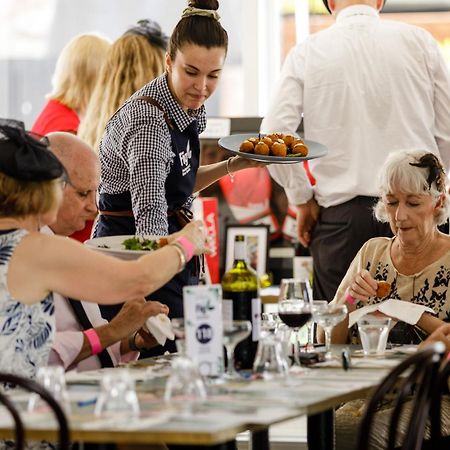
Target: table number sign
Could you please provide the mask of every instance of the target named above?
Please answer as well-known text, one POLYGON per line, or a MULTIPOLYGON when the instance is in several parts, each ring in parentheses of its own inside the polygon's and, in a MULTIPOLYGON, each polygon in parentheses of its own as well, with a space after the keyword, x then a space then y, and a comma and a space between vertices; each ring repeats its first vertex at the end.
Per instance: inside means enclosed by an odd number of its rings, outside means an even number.
POLYGON ((200 372, 203 376, 217 377, 223 374, 224 369, 223 346, 222 305, 222 287, 218 285, 190 286, 186 286, 183 288, 186 352, 189 357, 198 364, 200 372))

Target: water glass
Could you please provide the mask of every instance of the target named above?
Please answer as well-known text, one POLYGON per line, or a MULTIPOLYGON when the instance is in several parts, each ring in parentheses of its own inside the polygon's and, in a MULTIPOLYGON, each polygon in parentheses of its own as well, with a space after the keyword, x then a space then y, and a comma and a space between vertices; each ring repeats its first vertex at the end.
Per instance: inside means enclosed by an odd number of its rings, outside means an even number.
POLYGON ((102 377, 100 389, 100 393, 97 399, 94 411, 95 416, 110 417, 134 417, 138 416, 140 411, 139 402, 135 388, 135 383, 127 369, 115 368, 105 372, 102 377))
POLYGON ((382 317, 370 315, 366 315, 359 319, 357 322, 358 329, 363 350, 365 356, 380 356, 384 355, 386 347, 391 321, 390 317, 382 317))
MULTIPOLYGON (((65 379, 65 372, 63 366, 49 366, 45 367, 42 367, 37 370, 36 381, 46 388, 63 409, 66 413, 70 413, 70 402, 65 379)), ((28 412, 34 412, 42 410, 49 410, 47 403, 37 394, 32 393, 28 403, 28 412)))
POLYGON ((179 357, 172 360, 171 372, 166 382, 164 397, 165 403, 173 403, 179 405, 182 413, 186 415, 191 414, 193 406, 198 402, 206 400, 207 395, 206 388, 198 368, 196 364, 190 359, 186 357, 179 357))
POLYGON ((172 320, 171 318, 171 323, 174 334, 176 338, 175 345, 176 343, 177 352, 182 355, 186 354, 185 353, 185 330, 184 319, 182 318, 173 318, 172 320))
POLYGON ((288 364, 283 352, 282 343, 278 336, 271 333, 268 333, 263 336, 259 340, 256 354, 253 366, 253 373, 265 379, 272 379, 286 376, 288 371, 288 364))

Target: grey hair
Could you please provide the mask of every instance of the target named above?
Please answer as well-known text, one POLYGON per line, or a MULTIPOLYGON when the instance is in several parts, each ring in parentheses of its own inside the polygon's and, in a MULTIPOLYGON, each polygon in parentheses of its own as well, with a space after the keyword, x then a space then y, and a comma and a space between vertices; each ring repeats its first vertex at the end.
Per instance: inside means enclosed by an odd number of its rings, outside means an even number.
MULTIPOLYGON (((392 192, 399 191, 416 195, 428 194, 437 202, 440 197, 444 195, 442 208, 436 216, 435 221, 437 225, 445 223, 449 217, 450 209, 450 199, 445 190, 445 185, 441 191, 434 180, 430 187, 428 183, 429 169, 426 167, 421 167, 413 166, 409 163, 418 163, 421 158, 429 152, 422 150, 401 150, 390 153, 380 170, 377 179, 377 185, 380 197, 392 192)), ((381 222, 389 222, 389 220, 384 201, 381 197, 373 208, 375 217, 381 222)))

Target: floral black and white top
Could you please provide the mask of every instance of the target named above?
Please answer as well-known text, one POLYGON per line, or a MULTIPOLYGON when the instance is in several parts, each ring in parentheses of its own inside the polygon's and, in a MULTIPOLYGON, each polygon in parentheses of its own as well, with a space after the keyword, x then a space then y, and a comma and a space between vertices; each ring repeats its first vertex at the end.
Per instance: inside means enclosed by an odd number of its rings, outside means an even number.
MULTIPOLYGON (((378 237, 367 241, 360 250, 352 262, 334 297, 333 302, 341 302, 345 295, 345 292, 357 273, 364 269, 368 270, 374 279, 378 281, 385 281, 391 284, 391 290, 389 298, 411 302, 432 308, 439 319, 450 323, 450 295, 449 291, 450 271, 450 251, 421 271, 412 275, 404 275, 397 271, 391 259, 391 247, 395 238, 378 237)), ((369 299, 368 305, 386 300, 375 297, 369 299)), ((415 327, 415 333, 420 339, 424 337, 420 331, 415 327)), ((405 337, 406 343, 410 343, 412 339, 405 337)), ((365 306, 359 302, 358 307, 365 306)))
POLYGON ((20 302, 13 298, 8 289, 7 278, 10 259, 17 245, 28 232, 20 229, 6 232, 0 234, 0 371, 32 378, 36 375, 38 368, 47 365, 50 350, 54 336, 55 329, 53 296, 51 293, 40 302, 30 305, 20 302))

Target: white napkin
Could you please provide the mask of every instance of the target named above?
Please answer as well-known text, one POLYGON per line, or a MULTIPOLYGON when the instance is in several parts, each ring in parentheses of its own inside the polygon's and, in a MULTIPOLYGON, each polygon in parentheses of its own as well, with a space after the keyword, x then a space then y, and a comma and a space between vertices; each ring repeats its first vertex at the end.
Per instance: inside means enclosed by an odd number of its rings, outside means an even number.
POLYGON ((147 319, 146 326, 148 330, 155 338, 160 345, 164 345, 167 339, 174 340, 175 338, 170 320, 167 315, 161 313, 147 319))
POLYGON ((434 312, 431 308, 405 301, 392 299, 388 299, 380 303, 365 306, 350 313, 349 318, 349 328, 353 326, 364 315, 372 313, 378 310, 386 315, 402 321, 412 325, 415 325, 425 311, 434 314, 434 312))

